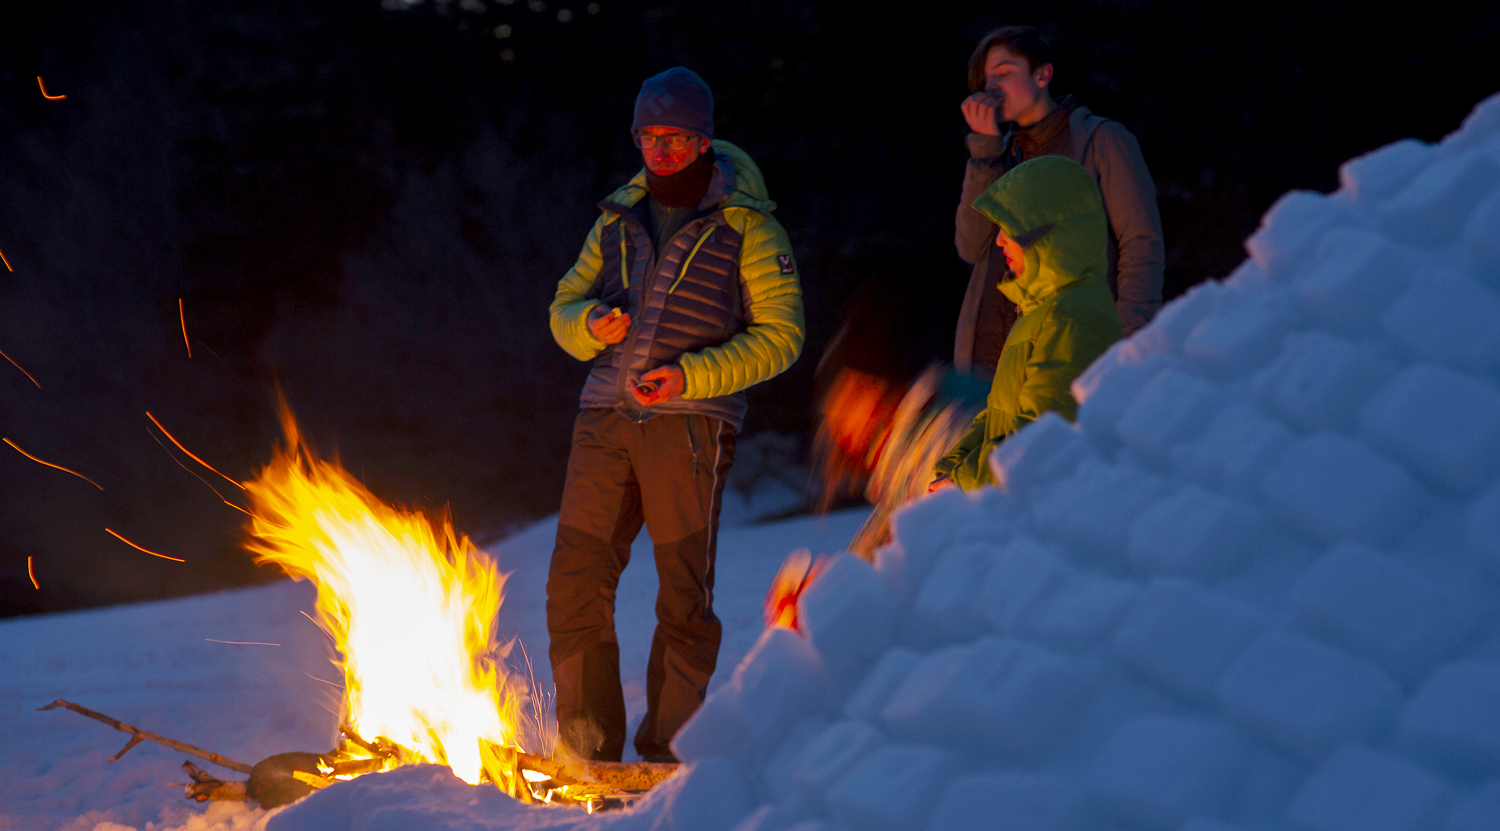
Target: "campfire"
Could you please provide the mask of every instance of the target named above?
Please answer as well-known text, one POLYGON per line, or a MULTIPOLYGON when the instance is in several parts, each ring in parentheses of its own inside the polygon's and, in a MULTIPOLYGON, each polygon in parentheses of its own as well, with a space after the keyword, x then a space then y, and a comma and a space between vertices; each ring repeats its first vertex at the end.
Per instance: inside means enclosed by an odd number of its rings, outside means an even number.
POLYGON ((447 521, 386 505, 336 463, 319 458, 302 439, 290 411, 282 410, 286 443, 255 480, 241 484, 250 501, 250 548, 259 563, 275 563, 294 579, 311 581, 317 587, 316 624, 331 638, 345 685, 339 745, 327 753, 281 753, 252 766, 161 736, 60 699, 44 709, 66 707, 133 735, 112 762, 143 740, 157 742, 249 776, 245 781, 223 781, 187 761, 183 766, 194 782, 184 784, 189 799, 245 799, 272 808, 339 781, 408 764, 441 763, 470 785, 488 781, 520 801, 574 803, 591 810, 603 804, 627 802, 670 774, 676 765, 645 763, 615 764, 551 757, 556 739, 528 679, 507 671, 503 662, 511 645, 499 643, 495 631, 505 580, 493 561, 447 521))

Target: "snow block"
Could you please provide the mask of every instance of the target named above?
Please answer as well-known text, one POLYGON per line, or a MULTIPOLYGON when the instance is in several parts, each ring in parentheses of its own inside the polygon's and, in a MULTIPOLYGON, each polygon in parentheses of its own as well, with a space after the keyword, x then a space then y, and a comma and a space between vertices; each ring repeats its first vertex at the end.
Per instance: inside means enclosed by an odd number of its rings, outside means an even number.
POLYGON ((741 663, 735 669, 730 681, 713 693, 670 742, 673 752, 684 762, 717 755, 733 758, 745 765, 747 771, 758 769, 779 745, 791 727, 803 718, 826 710, 825 673, 822 660, 812 645, 796 632, 779 626, 766 629, 741 663))
POLYGON ((1285 336, 1300 326, 1309 315, 1300 296, 1279 291, 1227 307, 1195 328, 1184 342, 1183 351, 1204 374, 1216 379, 1231 379, 1262 366, 1280 351, 1285 336))
POLYGON ((1281 283, 1290 276, 1289 272, 1306 259, 1312 245, 1326 231, 1348 221, 1350 214, 1348 203, 1331 199, 1322 193, 1294 190, 1282 195, 1263 216, 1259 227, 1245 242, 1246 251, 1265 273, 1281 283))
POLYGON ((1189 333, 1202 321, 1216 312, 1225 294, 1223 286, 1220 282, 1210 279, 1191 287, 1186 293, 1165 305, 1149 324, 1130 338, 1136 348, 1146 354, 1162 354, 1176 351, 1189 333))
POLYGON ((1084 458, 1094 455, 1092 448, 1079 430, 1055 412, 1049 411, 1007 439, 991 452, 989 461, 996 483, 1008 493, 1022 494, 1035 485, 1054 481, 1071 473, 1084 458))
POLYGON ((1500 281, 1500 190, 1497 190, 1478 205, 1470 218, 1464 232, 1464 243, 1477 263, 1489 269, 1490 284, 1493 286, 1500 281))
POLYGON ((1319 244, 1318 263, 1297 285, 1297 289, 1317 318, 1343 331, 1361 333, 1378 330, 1378 317, 1407 285, 1409 273, 1418 260, 1413 251, 1405 246, 1396 245, 1367 230, 1359 228, 1341 228, 1328 233, 1319 244))
POLYGON ((810 744, 822 735, 833 724, 827 718, 820 715, 801 719, 790 731, 766 764, 762 779, 767 791, 781 808, 794 810, 803 806, 806 801, 794 776, 794 763, 810 744))
POLYGON ((1172 447, 1193 437, 1222 404, 1223 392, 1218 386, 1182 370, 1169 368, 1161 371, 1123 412, 1115 429, 1126 445, 1146 459, 1164 468, 1170 464, 1169 453, 1172 447))
POLYGON ((1500 573, 1500 482, 1472 501, 1466 511, 1465 518, 1465 539, 1470 548, 1484 557, 1492 572, 1500 573))
POLYGON ((1261 489, 1268 505, 1289 524, 1316 539, 1330 543, 1346 540, 1379 541, 1410 523, 1427 505, 1428 496, 1402 468, 1343 435, 1322 431, 1295 442, 1261 478, 1261 489))
POLYGON ((993 542, 972 542, 956 544, 943 554, 915 599, 912 626, 926 632, 940 633, 944 640, 971 639, 981 634, 986 628, 986 621, 979 615, 975 600, 981 589, 982 578, 1002 556, 1000 541, 1008 535, 996 534, 993 542))
POLYGON ((706 757, 684 765, 673 777, 675 787, 670 792, 656 820, 650 827, 652 831, 730 831, 756 806, 734 763, 721 757, 706 757))
POLYGON ((1068 740, 1076 713, 1091 693, 1098 669, 1086 661, 1065 657, 1021 641, 989 637, 967 646, 946 648, 926 657, 909 675, 880 713, 881 724, 900 740, 936 742, 956 752, 980 758, 1007 757, 1033 758, 1068 740))
POLYGON ((847 720, 835 723, 814 739, 795 757, 790 770, 791 777, 800 789, 805 799, 812 805, 823 806, 831 788, 850 770, 873 751, 886 743, 884 736, 872 726, 861 721, 847 720))
POLYGON ((839 697, 848 692, 845 687, 856 682, 863 672, 895 639, 897 606, 871 565, 864 560, 846 552, 839 553, 804 591, 798 600, 799 625, 823 659, 828 669, 832 693, 839 697))
POLYGON ((1077 788, 1062 780, 1044 775, 1021 773, 981 773, 959 777, 948 786, 926 826, 926 831, 992 831, 997 828, 1006 831, 1082 831, 1085 814, 1083 797, 1077 788))
POLYGON ((1259 479, 1270 466, 1298 437, 1285 426, 1250 404, 1233 404, 1217 413, 1194 440, 1174 448, 1173 459, 1180 467, 1207 486, 1227 489, 1238 493, 1259 496, 1259 479))
POLYGON ((1207 579, 1227 575, 1258 547, 1265 519, 1259 510, 1243 502, 1211 493, 1194 484, 1147 506, 1131 524, 1127 546, 1131 566, 1146 574, 1180 574, 1207 579))
POLYGON ((1444 831, 1492 831, 1500 827, 1500 781, 1493 781, 1456 804, 1442 827, 1444 831))
POLYGON ((1069 481, 1039 491, 1030 501, 1036 527, 1048 529, 1071 545, 1082 561, 1123 567, 1126 540, 1131 523, 1144 507, 1166 490, 1166 482, 1129 462, 1111 464, 1091 459, 1084 462, 1069 481))
POLYGON ((1181 831, 1249 831, 1242 826, 1231 824, 1217 820, 1199 817, 1190 820, 1181 827, 1181 831))
POLYGON ((1164 368, 1175 365, 1176 361, 1168 356, 1153 355, 1137 363, 1126 340, 1117 342, 1072 383, 1071 390, 1080 404, 1076 415, 1077 423, 1097 449, 1108 452, 1120 443, 1114 428, 1120 416, 1147 384, 1164 368))
POLYGON ((956 488, 950 488, 913 501, 894 512, 891 519, 892 536, 897 543, 901 556, 893 561, 880 564, 886 572, 898 571, 887 578, 902 587, 904 592, 914 592, 923 582, 938 558, 949 545, 957 532, 967 524, 966 520, 977 516, 977 503, 970 495, 956 488))
POLYGON ((1019 536, 1011 541, 999 556, 978 573, 977 582, 970 576, 969 581, 978 585, 970 613, 980 617, 1002 633, 1015 633, 1018 623, 1034 600, 1071 574, 1073 569, 1062 559, 1058 550, 1029 536, 1019 536))
POLYGON ((844 714, 849 718, 872 722, 876 721, 880 712, 910 674, 922 662, 922 656, 908 649, 895 648, 883 655, 844 704, 844 714))
POLYGON ((1229 725, 1196 719, 1170 716, 1143 716, 1123 725, 1104 745, 1089 765, 1085 778, 1090 795, 1102 809, 1122 819, 1154 829, 1176 829, 1192 816, 1222 814, 1233 791, 1243 752, 1243 744, 1229 725))
POLYGON ((1500 663, 1484 661, 1465 661, 1444 666, 1432 674, 1402 711, 1398 732, 1401 747, 1433 767, 1460 779, 1474 781, 1500 773, 1500 672, 1500 663))
POLYGON ((1291 602, 1302 629, 1379 665, 1399 678, 1418 678, 1468 635, 1476 622, 1463 600, 1423 573, 1362 543, 1340 544, 1306 570, 1292 590, 1291 602))
POLYGON ((1500 167, 1482 150, 1474 149, 1439 161, 1427 167, 1385 205, 1381 213, 1380 228, 1392 238, 1416 245, 1435 247, 1456 240, 1473 208, 1500 182, 1500 167))
POLYGON ((1397 298, 1381 319, 1384 329, 1415 354, 1430 361, 1446 364, 1463 371, 1484 375, 1493 374, 1500 366, 1500 328, 1494 325, 1500 312, 1500 296, 1457 271, 1446 269, 1421 272, 1411 286, 1397 298))
POLYGON ((1372 392, 1395 373, 1393 363, 1375 343, 1348 341, 1324 332, 1291 334, 1278 358, 1251 378, 1251 386, 1259 401, 1306 432, 1320 429, 1347 430, 1353 426, 1357 412, 1372 392))
POLYGON ((1060 650, 1087 650, 1103 642, 1110 637, 1141 588, 1133 582, 1113 580, 1093 573, 1071 571, 1061 580, 1051 584, 1026 605, 1020 620, 1013 627, 1015 632, 1035 640, 1043 646, 1060 650))
POLYGON ((949 753, 930 747, 905 745, 891 745, 876 749, 856 765, 827 795, 832 816, 849 827, 874 831, 907 831, 924 826, 957 764, 949 753))
POLYGON ((1289 806, 1289 817, 1298 827, 1307 831, 1418 831, 1436 827, 1449 796, 1449 789, 1439 778, 1396 756, 1357 745, 1351 745, 1340 749, 1309 777, 1289 806))
POLYGON ((1500 94, 1492 94, 1477 104, 1465 118, 1460 128, 1444 138, 1441 143, 1444 149, 1463 150, 1486 144, 1493 144, 1496 136, 1500 134, 1500 94))
POLYGON ((1218 693, 1224 710, 1271 743, 1309 759, 1319 758, 1345 742, 1372 738, 1389 724, 1401 700, 1397 685, 1376 666, 1301 635, 1273 630, 1260 637, 1219 680, 1218 693))
POLYGON ((1360 413, 1360 425, 1373 442, 1433 484, 1453 495, 1468 496, 1493 479, 1500 462, 1500 393, 1491 385, 1463 376, 1443 366, 1420 364, 1405 369, 1370 399, 1360 413))
POLYGON ((1431 159, 1431 146, 1416 139, 1403 139, 1345 162, 1339 169, 1339 179, 1342 192, 1358 203, 1367 204, 1383 199, 1395 193, 1409 182, 1431 159))
POLYGON ((1113 653, 1122 664, 1145 679, 1191 700, 1212 702, 1218 678, 1265 626, 1263 618, 1254 609, 1181 578, 1169 577, 1155 579, 1140 592, 1112 641, 1113 653))

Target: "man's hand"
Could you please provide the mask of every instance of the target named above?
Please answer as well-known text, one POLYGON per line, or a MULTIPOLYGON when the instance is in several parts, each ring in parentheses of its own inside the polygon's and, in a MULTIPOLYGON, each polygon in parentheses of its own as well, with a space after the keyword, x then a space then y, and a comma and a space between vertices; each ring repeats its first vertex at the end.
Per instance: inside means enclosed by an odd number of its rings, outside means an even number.
POLYGON ((685 390, 685 378, 682 368, 676 364, 669 364, 652 370, 642 375, 639 382, 632 382, 631 387, 632 394, 639 405, 645 407, 664 402, 681 395, 685 390))
POLYGON ((927 490, 929 494, 943 490, 957 487, 956 483, 947 475, 938 475, 929 484, 927 490))
POLYGON ((590 311, 587 321, 588 328, 595 337, 607 344, 617 344, 624 339, 628 331, 631 321, 630 315, 619 308, 610 308, 601 304, 596 306, 590 311))
POLYGON ((972 132, 993 136, 1001 135, 998 118, 1004 101, 989 92, 979 92, 971 95, 962 102, 961 109, 972 132))

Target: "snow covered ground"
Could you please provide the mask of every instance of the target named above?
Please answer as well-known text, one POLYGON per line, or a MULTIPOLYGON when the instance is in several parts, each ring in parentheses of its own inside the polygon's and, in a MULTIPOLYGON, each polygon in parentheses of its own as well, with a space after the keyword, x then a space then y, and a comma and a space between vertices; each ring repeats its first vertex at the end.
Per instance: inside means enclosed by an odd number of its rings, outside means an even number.
MULTIPOLYGON (((252 764, 278 752, 327 750, 333 744, 339 695, 326 638, 300 611, 314 612, 310 585, 285 581, 267 586, 162 602, 0 621, 0 831, 97 831, 252 828, 264 822, 266 812, 237 803, 195 804, 166 783, 187 781, 179 765, 190 756, 145 742, 111 765, 106 762, 130 737, 66 710, 36 712, 36 708, 62 697, 130 723, 252 764), (280 646, 223 644, 215 641, 265 642, 280 646)), ((866 514, 860 511, 749 526, 750 518, 790 507, 797 495, 772 488, 747 503, 732 492, 726 496, 715 606, 726 628, 715 686, 723 683, 762 630, 761 602, 784 555, 800 545, 833 552, 850 538, 866 514)), ((490 547, 509 576, 501 619, 503 637, 517 636, 530 653, 538 684, 550 690, 543 589, 555 530, 554 517, 531 526, 490 547)), ((618 613, 623 676, 632 731, 644 712, 645 665, 654 619, 655 576, 648 539, 643 533, 621 582, 618 613)), ((448 791, 420 788, 435 805, 497 798, 496 822, 514 805, 491 788, 469 788, 443 769, 423 768, 420 775, 447 780, 448 791)), ((199 761, 209 771, 244 778, 199 761)), ((573 809, 553 819, 575 820, 573 809)), ((516 827, 523 814, 498 827, 516 827)), ((435 827, 419 821, 403 827, 435 827)))
MULTIPOLYGON (((1401 141, 1344 164, 1336 194, 1290 193, 1276 203, 1246 245, 1251 257, 1226 280, 1199 285, 1077 379, 1078 424, 1047 416, 1005 443, 992 461, 1004 488, 938 494, 907 507, 874 565, 840 554, 798 603, 804 633, 759 627, 759 598, 781 558, 796 545, 823 551, 849 538, 860 514, 742 528, 721 537, 719 608, 729 631, 710 698, 673 741, 684 768, 630 810, 585 817, 567 808, 525 808, 428 765, 337 783, 271 815, 232 806, 166 813, 154 791, 181 757, 144 746, 111 769, 102 765, 118 738, 72 715, 30 713, 31 705, 65 696, 246 758, 328 745, 334 722, 313 704, 319 684, 287 666, 322 668, 317 631, 293 618, 311 599, 294 586, 0 625, 6 688, 0 688, 0 798, 40 815, 13 827, 142 828, 152 819, 185 828, 351 831, 607 828, 616 831, 951 831, 998 828, 1049 831, 1493 831, 1500 828, 1500 94, 1439 145, 1401 141), (286 644, 209 651, 201 636, 286 644)), ((501 564, 519 569, 504 623, 539 651, 547 527, 543 524, 500 545, 501 564)), ((634 571, 620 615, 635 714, 650 618, 649 569, 634 571)))

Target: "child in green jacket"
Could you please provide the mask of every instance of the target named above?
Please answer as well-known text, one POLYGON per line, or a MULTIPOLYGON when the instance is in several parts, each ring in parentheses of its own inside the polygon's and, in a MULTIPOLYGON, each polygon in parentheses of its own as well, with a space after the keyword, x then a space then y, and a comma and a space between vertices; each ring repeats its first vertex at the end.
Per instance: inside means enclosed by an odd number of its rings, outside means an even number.
POLYGON ((986 189, 972 205, 1000 227, 996 243, 1002 250, 1013 277, 1000 283, 999 289, 1021 311, 1005 342, 987 401, 987 409, 976 417, 968 433, 936 463, 930 491, 954 485, 967 489, 994 483, 987 461, 990 451, 1013 432, 1051 410, 1072 420, 1078 407, 1069 384, 1123 334, 1114 301, 1106 282, 1107 221, 1098 185, 1082 166, 1062 156, 1041 156, 1016 166, 986 189))

